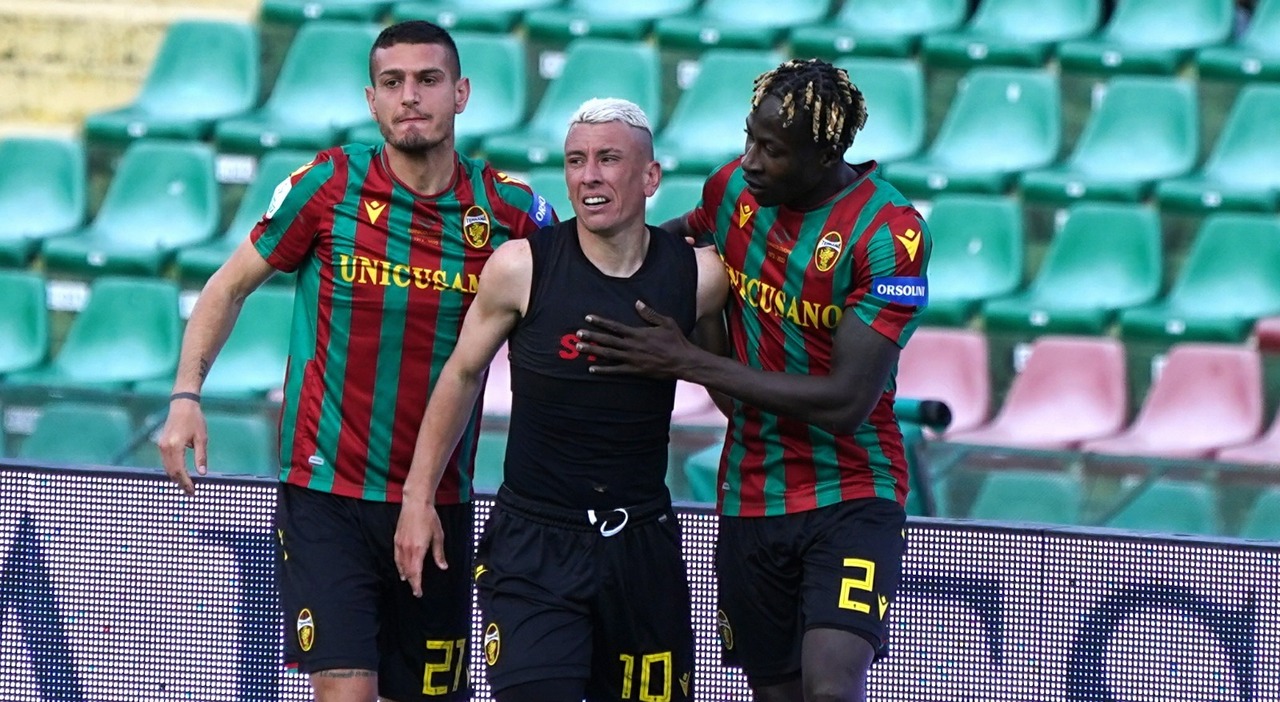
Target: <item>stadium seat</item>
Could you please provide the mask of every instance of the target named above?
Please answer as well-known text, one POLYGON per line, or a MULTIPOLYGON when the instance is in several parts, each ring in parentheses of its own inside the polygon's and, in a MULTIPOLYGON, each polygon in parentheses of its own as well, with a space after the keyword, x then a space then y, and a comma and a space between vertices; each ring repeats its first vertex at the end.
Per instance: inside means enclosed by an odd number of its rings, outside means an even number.
MULTIPOLYGON (((1254 441, 1222 449, 1216 455, 1217 460, 1229 463, 1280 466, 1280 412, 1276 416, 1271 426, 1261 437, 1254 441)), ((1277 521, 1280 521, 1280 512, 1277 512, 1277 521)))
POLYGON ((1180 458, 1207 458, 1222 448, 1249 441, 1258 435, 1262 422, 1261 363, 1257 351, 1236 345, 1187 343, 1173 346, 1161 373, 1149 390, 1134 422, 1126 431, 1113 437, 1086 442, 1080 447, 1083 451, 1105 455, 1180 458))
POLYGON ((1064 227, 1054 235, 1037 273, 1026 291, 1007 297, 988 300, 983 309, 984 326, 988 332, 1094 334, 1105 334, 1119 310, 1151 302, 1160 291, 1162 276, 1162 236, 1158 214, 1150 207, 1129 204, 1081 202, 1070 208, 1064 227))
POLYGON ((1218 533, 1214 493, 1208 485, 1189 482, 1157 481, 1148 486, 1108 522, 1108 527, 1153 532, 1206 535, 1213 535, 1218 533))
MULTIPOLYGON (((208 410, 204 414, 208 433, 207 462, 209 472, 216 475, 274 477, 279 473, 278 441, 277 428, 264 417, 236 412, 208 410)), ((135 450, 131 458, 135 466, 157 468, 162 466, 159 450, 153 441, 146 441, 135 450)), ((195 470, 194 451, 188 450, 186 456, 188 470, 195 470)))
POLYGON ((1280 0, 1259 0, 1244 34, 1231 45, 1202 49, 1197 56, 1198 73, 1201 78, 1224 78, 1245 81, 1280 79, 1280 0))
MULTIPOLYGON (((449 30, 461 32, 474 31, 494 33, 507 33, 512 31, 525 13, 558 5, 561 0, 415 0, 395 3, 391 10, 392 20, 396 22, 407 20, 430 20, 449 30)), ((459 50, 465 61, 469 61, 468 54, 459 50)))
POLYGON ((831 0, 792 0, 786 3, 773 0, 707 0, 697 10, 689 15, 665 18, 658 21, 654 32, 659 44, 665 48, 701 50, 715 46, 761 49, 769 49, 779 44, 788 27, 816 23, 828 16, 832 6, 831 0))
POLYGON ((87 208, 85 151, 81 143, 70 139, 13 136, 0 140, 0 266, 26 266, 43 240, 73 232, 83 225, 87 208))
POLYGON ((979 68, 972 71, 960 82, 956 97, 949 108, 936 138, 923 157, 890 164, 886 172, 889 181, 909 194, 925 194, 954 190, 1000 193, 1006 190, 1019 172, 1045 166, 1056 158, 1061 144, 1061 114, 1058 78, 1044 70, 979 68))
POLYGON ((659 127, 655 116, 661 114, 658 55, 651 45, 591 39, 580 39, 569 46, 562 74, 551 82, 527 125, 513 134, 494 135, 484 141, 484 150, 488 158, 501 167, 516 169, 545 165, 558 166, 563 162, 563 147, 570 117, 585 100, 596 97, 609 96, 630 99, 648 114, 655 129, 659 127), (599 70, 603 66, 609 67, 608 71, 599 70))
MULTIPOLYGON (((471 91, 466 110, 455 118, 455 149, 461 154, 475 154, 486 136, 511 132, 524 122, 527 87, 525 52, 520 40, 516 36, 455 33, 454 38, 462 61, 463 75, 470 79, 471 91)), ((370 120, 350 131, 347 141, 375 145, 383 143, 383 138, 376 122, 370 120)))
POLYGON ((906 58, 914 55, 921 37, 955 29, 963 23, 968 13, 968 0, 861 0, 857 2, 845 2, 832 22, 799 27, 791 32, 790 42, 793 53, 802 56, 832 56, 848 54, 873 55, 906 58))
POLYGON ((535 192, 543 197, 551 204, 559 219, 563 221, 575 216, 574 211, 567 187, 564 170, 560 168, 539 168, 528 171, 524 179, 535 192))
POLYGON ((478 492, 494 494, 503 482, 507 437, 505 432, 481 431, 477 443, 473 481, 473 489, 478 492))
POLYGON ((690 87, 680 96, 669 122, 656 139, 655 151, 664 171, 706 175, 722 164, 743 153, 745 140, 743 128, 747 107, 753 94, 753 83, 757 76, 776 67, 781 59, 771 52, 730 49, 712 49, 703 54, 699 62, 700 70, 690 87), (732 105, 742 106, 741 110, 725 109, 732 105))
MULTIPOLYGON (((231 223, 222 235, 205 244, 185 248, 179 251, 176 258, 179 279, 185 283, 201 285, 227 260, 231 253, 247 236, 266 211, 276 187, 294 171, 314 158, 314 153, 307 151, 277 150, 268 153, 259 161, 254 179, 241 197, 231 223)), ((292 276, 277 274, 272 280, 291 280, 292 276)))
POLYGON ((1053 450, 1072 450, 1085 441, 1115 435, 1123 429, 1127 416, 1127 392, 1124 349, 1118 341, 1106 338, 1049 336, 1040 338, 1033 344, 1024 369, 1014 379, 1002 406, 991 423, 971 431, 947 433, 947 442, 1053 450))
POLYGON ((1255 539, 1280 542, 1280 518, 1276 518, 1280 513, 1280 488, 1272 488, 1263 492, 1256 500, 1239 534, 1239 538, 1255 539))
POLYGON ((1265 354, 1280 354, 1280 316, 1272 316, 1259 319, 1255 324, 1254 331, 1259 349, 1265 354))
POLYGON ((293 290, 282 287, 263 287, 251 294, 245 301, 236 324, 213 365, 202 387, 202 394, 212 397, 246 397, 259 396, 282 386, 287 362, 293 313, 293 290))
POLYGON ((951 194, 938 197, 927 219, 934 245, 929 267, 929 301, 921 318, 924 324, 961 325, 966 324, 984 301, 1013 293, 1021 285, 1024 261, 1024 243, 1022 214, 1017 201, 1003 196, 951 194))
POLYGON ((57 402, 45 406, 35 425, 34 431, 22 443, 18 451, 18 458, 32 461, 67 464, 111 465, 117 454, 125 448, 131 437, 132 429, 129 415, 122 407, 72 402, 57 402))
POLYGON ((722 438, 722 433, 728 422, 727 418, 716 406, 705 388, 695 384, 677 380, 672 419, 672 424, 687 428, 703 428, 721 430, 715 436, 719 445, 718 439, 722 438))
POLYGON ((646 39, 657 19, 688 14, 695 6, 698 0, 648 0, 644 2, 619 3, 596 0, 571 0, 564 6, 530 12, 525 18, 525 27, 530 39, 562 46, 576 38, 589 37, 637 41, 646 39))
POLYGON ((1197 49, 1221 44, 1229 38, 1234 16, 1233 0, 1118 0, 1107 26, 1095 38, 1061 43, 1057 53, 1064 71, 1147 73, 1173 74, 1197 49))
POLYGON ((1184 80, 1160 77, 1122 76, 1109 81, 1100 106, 1090 117, 1072 155, 1062 165, 1023 174, 1021 181, 1023 195, 1026 199, 1059 203, 1077 199, 1139 201, 1149 195, 1156 181, 1185 175, 1194 167, 1199 151, 1199 123, 1197 98, 1192 84, 1184 80))
POLYGON ((871 110, 864 128, 856 135, 852 145, 845 155, 845 161, 856 164, 872 160, 884 163, 916 156, 923 147, 926 129, 926 108, 924 76, 920 64, 912 60, 845 57, 836 61, 835 65, 846 70, 851 80, 863 95, 871 110))
POLYGON ((255 26, 246 23, 198 20, 183 20, 171 24, 136 100, 125 107, 89 115, 84 122, 84 132, 88 141, 123 143, 142 137, 204 140, 211 136, 215 121, 244 113, 254 107, 259 97, 261 64, 258 33, 255 26))
POLYGON ((45 281, 40 275, 24 271, 0 271, 0 300, 4 301, 0 308, 0 375, 33 368, 45 360, 50 348, 50 332, 45 300, 45 281))
POLYGON ((280 72, 269 97, 261 107, 244 116, 220 120, 215 127, 215 140, 220 152, 258 154, 278 147, 314 150, 321 150, 341 143, 350 128, 364 124, 371 118, 364 90, 369 84, 369 50, 381 27, 371 24, 318 21, 303 24, 286 52, 280 72))
POLYGON ((1151 304, 1125 310, 1120 313, 1121 335, 1127 340, 1152 340, 1165 343, 1184 339, 1195 340, 1239 342, 1245 339, 1257 318, 1280 313, 1280 221, 1275 216, 1233 213, 1219 213, 1206 218, 1167 297, 1151 304))
POLYGON ((1248 84, 1239 92, 1213 149, 1202 169, 1190 177, 1162 181, 1155 191, 1163 209, 1199 212, 1221 209, 1275 211, 1280 197, 1280 85, 1248 84))
POLYGON ((118 389, 131 382, 173 376, 178 360, 181 338, 178 310, 178 292, 175 284, 160 280, 103 276, 92 283, 88 303, 71 324, 65 340, 49 363, 32 370, 6 376, 6 385, 10 387, 81 388, 118 389))
POLYGON ((106 274, 159 275, 179 248, 209 240, 219 224, 220 204, 215 172, 215 155, 206 143, 147 139, 135 141, 128 146, 112 178, 103 202, 96 216, 86 229, 74 235, 48 240, 43 247, 43 260, 48 273, 85 277, 106 274))
POLYGON ((971 430, 987 421, 991 400, 991 391, 987 340, 981 332, 965 329, 919 327, 900 353, 897 374, 896 397, 941 400, 950 408, 952 419, 947 431, 958 433, 971 430))
POLYGON ((510 417, 512 401, 511 378, 508 347, 504 343, 495 356, 489 367, 483 398, 483 416, 505 419, 510 417))
POLYGON ((705 178, 699 176, 677 175, 664 175, 657 192, 647 203, 645 220, 650 224, 659 225, 687 213, 700 203, 705 178))
POLYGON ((717 443, 689 456, 683 466, 684 475, 691 499, 696 502, 716 504, 718 497, 717 483, 722 445, 717 443))
POLYGON ((1082 38, 1094 32, 1100 20, 1101 4, 1098 0, 1054 0, 1031 3, 1021 0, 983 0, 970 22, 958 31, 933 33, 924 36, 923 53, 928 62, 939 65, 968 66, 979 64, 1017 65, 1030 67, 1043 65, 1056 43, 1082 38))
POLYGON ((968 515, 972 519, 1045 523, 1070 525, 1078 523, 1082 498, 1080 486, 1072 476, 1061 474, 1016 470, 989 473, 983 482, 968 515))
POLYGON ((390 0, 263 0, 261 7, 261 17, 265 20, 290 24, 300 24, 315 20, 343 20, 363 22, 373 22, 378 20, 384 15, 391 4, 390 0))

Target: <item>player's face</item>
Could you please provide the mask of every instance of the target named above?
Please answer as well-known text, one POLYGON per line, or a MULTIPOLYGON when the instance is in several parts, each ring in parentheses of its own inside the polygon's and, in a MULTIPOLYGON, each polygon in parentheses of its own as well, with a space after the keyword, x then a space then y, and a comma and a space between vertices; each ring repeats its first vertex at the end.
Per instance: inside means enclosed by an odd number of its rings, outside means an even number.
POLYGON ((375 50, 372 61, 374 85, 365 89, 371 113, 379 125, 383 137, 391 147, 408 154, 421 154, 445 144, 452 149, 455 115, 462 112, 469 97, 469 81, 454 74, 453 63, 448 49, 438 44, 421 44, 402 43, 375 50))
POLYGON ((784 127, 780 100, 770 94, 746 118, 746 140, 742 166, 748 190, 762 208, 803 202, 806 195, 818 185, 826 164, 806 130, 811 124, 800 113, 789 127, 784 127))
POLYGON ((603 236, 609 236, 634 226, 643 225, 646 198, 653 195, 660 180, 660 166, 653 159, 650 138, 645 131, 620 121, 599 124, 575 124, 570 128, 565 144, 565 171, 567 187, 574 211, 580 222, 588 231, 603 236))

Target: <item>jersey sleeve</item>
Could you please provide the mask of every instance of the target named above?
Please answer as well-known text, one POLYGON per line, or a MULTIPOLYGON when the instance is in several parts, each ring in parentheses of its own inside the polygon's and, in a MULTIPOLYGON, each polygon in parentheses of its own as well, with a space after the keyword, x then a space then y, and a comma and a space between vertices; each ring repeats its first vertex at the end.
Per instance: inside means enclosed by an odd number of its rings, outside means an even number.
POLYGON ((900 346, 905 345, 928 301, 927 267, 932 245, 927 226, 916 211, 909 207, 895 207, 866 240, 866 246, 855 247, 855 287, 846 299, 845 306, 853 311, 864 323, 900 346))
POLYGON ((545 198, 534 191, 527 183, 487 166, 484 170, 484 185, 489 191, 497 222, 508 229, 512 238, 525 238, 542 228, 553 225, 559 222, 558 216, 550 202, 545 198))
POLYGON ((703 242, 707 241, 715 234, 717 222, 717 210, 723 205, 729 179, 740 164, 741 156, 716 170, 708 177, 703 186, 701 199, 693 209, 685 215, 685 222, 690 234, 696 241, 703 242))
POLYGON ((336 171, 334 160, 335 150, 329 150, 319 154, 310 162, 301 166, 278 184, 266 212, 250 233, 251 240, 257 250, 272 267, 285 272, 295 271, 311 250, 320 225, 332 205, 324 195, 325 185, 332 180, 336 171))

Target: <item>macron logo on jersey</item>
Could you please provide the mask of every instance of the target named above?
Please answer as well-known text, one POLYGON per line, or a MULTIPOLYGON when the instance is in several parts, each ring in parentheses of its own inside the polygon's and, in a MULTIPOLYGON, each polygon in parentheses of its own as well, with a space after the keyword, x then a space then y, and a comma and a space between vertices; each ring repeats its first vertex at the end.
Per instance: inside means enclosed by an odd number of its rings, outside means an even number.
POLYGON ((873 295, 891 302, 915 306, 926 306, 928 299, 927 281, 924 277, 908 276, 900 277, 877 277, 872 280, 871 291, 873 295))
POLYGON ((551 206, 545 198, 535 193, 534 194, 528 214, 539 228, 548 226, 553 223, 552 218, 551 206))

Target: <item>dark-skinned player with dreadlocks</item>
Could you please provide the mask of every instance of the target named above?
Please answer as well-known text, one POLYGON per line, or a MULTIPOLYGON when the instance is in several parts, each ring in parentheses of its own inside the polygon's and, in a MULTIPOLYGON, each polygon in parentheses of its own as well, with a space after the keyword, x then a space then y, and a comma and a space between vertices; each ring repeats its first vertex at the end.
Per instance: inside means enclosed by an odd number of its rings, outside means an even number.
POLYGON ((705 183, 699 206, 663 227, 702 240, 708 235, 720 252, 735 291, 726 309, 732 357, 715 356, 690 344, 669 318, 637 301, 648 327, 630 327, 592 314, 579 332, 579 348, 602 359, 592 372, 674 377, 702 384, 718 398, 731 417, 719 468, 718 625, 726 662, 743 666, 758 702, 864 700, 868 669, 887 649, 887 611, 899 585, 905 542, 906 460, 894 406, 896 362, 927 300, 926 269, 932 247, 928 229, 912 205, 881 177, 876 162, 848 165, 842 159, 867 117, 865 102, 845 71, 820 60, 791 60, 756 79, 743 155, 715 171, 705 183))

